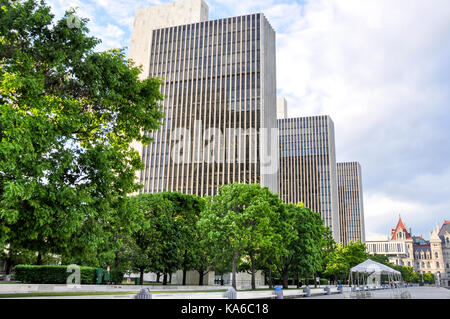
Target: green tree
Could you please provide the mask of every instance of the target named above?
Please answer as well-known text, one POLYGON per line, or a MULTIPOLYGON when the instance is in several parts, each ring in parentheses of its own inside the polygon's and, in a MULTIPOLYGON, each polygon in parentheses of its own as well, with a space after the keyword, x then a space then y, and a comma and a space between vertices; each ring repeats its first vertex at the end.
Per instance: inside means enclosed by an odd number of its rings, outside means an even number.
POLYGON ((201 245, 201 240, 197 225, 200 218, 200 213, 205 209, 206 200, 196 195, 185 194, 178 192, 165 192, 167 193, 162 193, 163 197, 171 201, 175 210, 174 217, 178 222, 179 228, 177 232, 181 239, 178 243, 178 247, 176 248, 182 260, 181 264, 181 268, 183 272, 182 284, 186 285, 186 275, 188 270, 198 270, 201 274, 199 283, 202 284, 203 277, 208 272, 207 265, 208 264, 207 259, 203 245, 201 245))
POLYGON ((389 258, 385 255, 377 254, 373 254, 375 255, 371 255, 369 258, 374 261, 385 265, 389 267, 390 267, 394 266, 389 262, 389 258))
POLYGON ((366 245, 359 240, 358 241, 349 243, 343 248, 342 252, 347 261, 350 268, 351 268, 365 261, 370 257, 368 253, 366 251, 366 245))
MULTIPOLYGON (((145 272, 150 271, 159 272, 167 274, 167 268, 171 268, 171 263, 173 263, 171 252, 165 252, 173 246, 170 241, 177 241, 178 237, 175 230, 175 220, 173 217, 175 210, 171 201, 166 198, 161 194, 143 194, 131 198, 131 205, 136 211, 136 216, 139 216, 138 220, 139 228, 137 226, 133 233, 124 239, 124 250, 121 256, 124 259, 129 261, 132 270, 137 270, 140 274, 140 279, 143 283, 143 277, 145 272)), ((175 263, 179 262, 178 258, 175 263)))
POLYGON ((410 283, 414 283, 419 282, 420 277, 419 276, 413 269, 413 267, 409 266, 398 266, 390 265, 390 267, 391 267, 400 272, 401 272, 402 278, 404 282, 410 283))
POLYGON ((341 244, 339 244, 334 252, 329 256, 325 271, 326 274, 334 276, 336 282, 338 278, 344 279, 349 273, 351 268, 367 260, 369 256, 366 252, 366 248, 365 244, 360 241, 351 242, 345 247, 341 244))
POLYGON ((337 248, 337 244, 334 239, 332 233, 332 232, 329 227, 324 226, 324 233, 322 243, 322 269, 321 273, 322 275, 326 275, 325 271, 329 262, 334 256, 335 252, 337 248))
POLYGON ((424 282, 430 284, 434 284, 435 282, 435 278, 434 274, 430 273, 425 273, 423 276, 424 282))
POLYGON ((259 254, 273 244, 281 240, 281 236, 275 232, 274 224, 277 224, 278 214, 281 208, 281 203, 277 195, 272 194, 268 188, 263 188, 259 185, 231 184, 219 188, 218 194, 207 204, 206 209, 202 212, 199 226, 207 243, 215 247, 227 247, 226 252, 231 253, 225 259, 232 259, 232 285, 236 289, 236 274, 242 259, 246 260, 250 266, 252 289, 256 289, 255 276, 257 269, 257 259, 259 254))
POLYGON ((350 267, 349 262, 344 253, 342 244, 338 244, 336 249, 328 255, 326 267, 324 273, 334 277, 334 281, 337 282, 338 278, 341 278, 349 274, 350 267))
POLYGON ((287 227, 285 232, 283 232, 283 239, 287 245, 283 253, 277 258, 276 269, 281 276, 284 288, 287 289, 290 275, 295 275, 298 280, 298 274, 311 274, 322 270, 322 259, 323 255, 322 251, 324 231, 323 222, 320 215, 301 205, 293 206, 295 205, 285 205, 286 213, 286 221, 287 227))
POLYGON ((111 223, 111 213, 127 195, 140 189, 135 182, 135 171, 144 168, 139 155, 130 146, 133 141, 149 143, 148 132, 158 128, 162 117, 160 103, 162 96, 159 91, 161 82, 155 79, 139 80, 140 69, 127 60, 124 51, 119 49, 102 52, 93 51, 100 40, 88 36, 87 19, 80 19, 78 27, 70 27, 69 19, 76 11, 67 12, 63 18, 55 22, 48 6, 35 0, 19 1, 0 0, 0 248, 9 244, 19 250, 24 249, 38 252, 37 264, 42 263, 42 256, 47 254, 82 255, 93 256, 109 234, 103 230, 111 223))

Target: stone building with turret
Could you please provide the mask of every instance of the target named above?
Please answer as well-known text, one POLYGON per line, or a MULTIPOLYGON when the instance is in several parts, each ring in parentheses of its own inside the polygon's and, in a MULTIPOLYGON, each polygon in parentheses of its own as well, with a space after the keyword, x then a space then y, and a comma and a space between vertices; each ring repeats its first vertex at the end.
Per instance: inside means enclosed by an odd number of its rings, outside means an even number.
POLYGON ((378 254, 388 256, 390 262, 396 265, 413 267, 414 271, 420 274, 433 273, 442 286, 450 286, 450 221, 445 221, 442 226, 436 225, 436 227, 430 234, 430 240, 425 240, 423 236, 413 236, 411 229, 408 230, 400 217, 396 227, 391 230, 391 235, 387 240, 369 241, 366 242, 367 252, 371 254, 378 254))

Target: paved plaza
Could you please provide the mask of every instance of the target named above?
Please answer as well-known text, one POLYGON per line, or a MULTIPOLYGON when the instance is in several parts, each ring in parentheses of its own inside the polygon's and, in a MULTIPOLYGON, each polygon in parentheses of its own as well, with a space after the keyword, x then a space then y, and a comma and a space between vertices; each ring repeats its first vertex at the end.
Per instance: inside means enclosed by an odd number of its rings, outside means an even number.
MULTIPOLYGON (((401 292, 407 292, 411 299, 450 299, 450 290, 445 288, 429 287, 409 287, 409 288, 398 290, 387 289, 383 290, 370 291, 369 296, 365 299, 400 299, 399 297, 401 292)), ((190 300, 225 299, 224 292, 210 291, 212 292, 202 291, 195 292, 195 288, 190 291, 180 291, 182 287, 177 287, 178 289, 173 288, 167 291, 158 291, 149 287, 152 292, 152 299, 167 299, 190 300)), ((344 294, 339 294, 336 287, 331 287, 331 295, 325 295, 323 288, 311 288, 311 296, 307 298, 302 289, 291 289, 283 291, 284 299, 290 299, 308 300, 317 299, 349 299, 354 296, 350 293, 350 288, 344 288, 344 294)), ((136 286, 119 289, 122 293, 131 292, 131 294, 120 294, 81 296, 55 296, 25 297, 20 299, 134 299, 136 295, 132 292, 138 293, 140 288, 136 286)), ((270 290, 264 290, 262 291, 238 291, 237 295, 237 299, 255 299, 276 299, 274 291, 270 290)), ((205 290, 219 287, 201 287, 205 290)), ((24 293, 24 288, 20 292, 16 290, 16 293, 24 293)), ((35 294, 36 290, 32 289, 35 294)))
MULTIPOLYGON (((411 296, 411 299, 450 299, 450 290, 445 288, 427 287, 410 287, 401 291, 409 292, 411 296)), ((372 296, 367 299, 395 299, 395 291, 389 289, 385 290, 370 291, 372 296)), ((344 299, 349 298, 349 292, 344 294, 340 294, 327 296, 315 296, 311 298, 318 299, 344 299)))

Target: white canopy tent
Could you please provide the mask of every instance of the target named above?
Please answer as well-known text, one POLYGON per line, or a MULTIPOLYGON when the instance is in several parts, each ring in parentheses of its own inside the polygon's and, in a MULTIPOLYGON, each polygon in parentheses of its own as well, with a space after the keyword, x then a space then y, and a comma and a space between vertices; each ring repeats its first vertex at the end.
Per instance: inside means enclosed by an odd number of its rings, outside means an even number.
POLYGON ((402 276, 400 272, 380 263, 368 259, 364 262, 350 269, 350 281, 352 286, 356 284, 358 286, 367 284, 367 280, 368 276, 375 274, 380 275, 387 275, 388 277, 389 283, 400 282, 402 281, 402 276))

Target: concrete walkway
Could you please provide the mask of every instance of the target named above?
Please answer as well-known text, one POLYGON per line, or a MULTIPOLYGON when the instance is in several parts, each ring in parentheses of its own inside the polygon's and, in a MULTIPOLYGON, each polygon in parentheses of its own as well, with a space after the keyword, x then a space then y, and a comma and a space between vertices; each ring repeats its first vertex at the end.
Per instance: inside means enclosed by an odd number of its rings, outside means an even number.
MULTIPOLYGON (((410 287, 402 290, 408 292, 411 294, 411 299, 450 299, 450 290, 445 288, 429 287, 410 287)), ((371 291, 372 297, 367 299, 395 299, 396 297, 395 291, 389 289, 385 290, 381 290, 371 291)), ((347 292, 343 295, 319 296, 313 297, 316 299, 342 299, 349 298, 349 292, 347 292)))
MULTIPOLYGON (((155 299, 167 299, 190 300, 205 300, 210 299, 214 300, 221 299, 225 299, 224 292, 177 292, 173 290, 172 291, 162 292, 152 288, 149 290, 153 291, 152 298, 155 299)), ((48 297, 35 297, 19 298, 22 299, 135 299, 135 294, 130 295, 105 295, 83 296, 70 296, 48 297)), ((276 296, 273 290, 269 290, 265 291, 237 291, 237 299, 242 299, 246 300, 253 299, 257 299, 261 300, 268 299, 276 299, 276 296)), ((302 298, 306 296, 302 289, 283 290, 284 299, 293 299, 302 298)), ((321 288, 313 289, 311 291, 311 296, 322 296, 326 292, 321 288)), ((337 294, 338 292, 336 288, 332 288, 330 292, 337 294)), ((42 292, 58 292, 56 291, 44 291, 31 291, 35 293, 42 292)), ((135 292, 138 293, 140 289, 139 286, 135 292)), ((76 292, 72 290, 67 292, 76 292)), ((94 291, 85 291, 89 293, 94 291)), ((25 293, 23 292, 14 292, 17 293, 25 293)), ((217 290, 217 287, 212 287, 217 290)))
MULTIPOLYGON (((201 290, 219 290, 229 288, 223 286, 191 287, 191 292, 187 292, 186 287, 173 287, 164 291, 159 287, 147 286, 153 293, 151 298, 156 299, 200 300, 214 299, 212 300, 225 299, 224 292, 194 292, 201 290)), ((85 286, 80 290, 71 290, 64 286, 57 286, 58 289, 47 287, 36 287, 25 285, 19 285, 24 287, 15 287, 14 291, 1 289, 0 294, 22 293, 57 292, 111 292, 118 291, 139 293, 141 286, 111 286, 107 287, 103 286, 85 286)), ((345 287, 343 295, 339 293, 336 287, 331 287, 331 295, 326 295, 323 287, 315 289, 311 288, 311 297, 307 297, 302 289, 291 289, 283 291, 284 299, 343 299, 350 298, 350 288, 345 287)), ((409 292, 412 299, 450 299, 450 290, 444 288, 428 287, 411 287, 403 290, 409 292)), ((134 299, 136 294, 118 295, 75 296, 43 297, 21 298, 22 299, 134 299)), ((273 290, 265 291, 238 291, 237 298, 246 300, 257 299, 261 300, 268 299, 277 299, 273 290)), ((372 291, 370 299, 393 299, 399 296, 396 290, 387 289, 372 291)))

